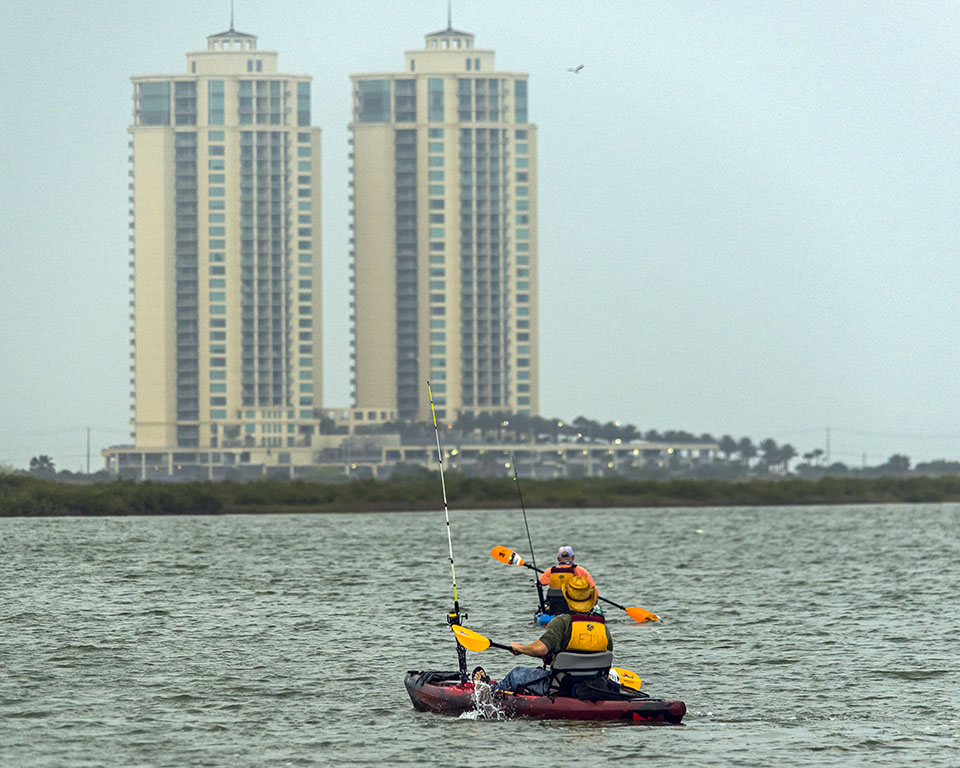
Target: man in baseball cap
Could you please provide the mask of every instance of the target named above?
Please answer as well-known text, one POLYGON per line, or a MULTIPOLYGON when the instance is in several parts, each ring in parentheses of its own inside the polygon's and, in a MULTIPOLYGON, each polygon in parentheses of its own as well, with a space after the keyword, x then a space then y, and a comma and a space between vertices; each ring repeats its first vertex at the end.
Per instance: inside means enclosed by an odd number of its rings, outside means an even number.
POLYGON ((587 570, 575 563, 573 548, 567 544, 559 547, 557 554, 558 564, 547 569, 540 577, 540 583, 547 586, 546 604, 547 610, 552 616, 569 612, 562 590, 565 581, 575 576, 584 578, 590 586, 596 589, 594 580, 587 570))

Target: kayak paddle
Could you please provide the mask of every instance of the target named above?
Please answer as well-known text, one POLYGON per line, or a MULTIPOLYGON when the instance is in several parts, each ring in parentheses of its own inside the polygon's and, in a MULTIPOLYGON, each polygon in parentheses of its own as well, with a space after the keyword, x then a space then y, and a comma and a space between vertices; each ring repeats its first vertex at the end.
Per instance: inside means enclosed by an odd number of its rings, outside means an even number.
POLYGON ((492 646, 510 651, 510 646, 494 642, 474 631, 460 625, 454 624, 452 628, 459 644, 468 650, 475 652, 481 652, 492 646))
MULTIPOLYGON (((542 570, 525 562, 519 554, 503 546, 497 546, 492 549, 490 554, 495 559, 509 565, 526 567, 538 573, 543 573, 542 570)), ((639 623, 661 620, 656 614, 635 606, 626 607, 606 598, 598 595, 598 599, 626 612, 628 616, 639 623)))
POLYGON ((611 671, 617 673, 621 685, 634 690, 640 690, 642 682, 639 676, 633 671, 622 668, 611 667, 611 671))
MULTIPOLYGON (((490 647, 494 647, 510 651, 510 646, 494 642, 474 631, 462 626, 454 624, 452 628, 456 636, 458 643, 468 650, 475 652, 482 652, 490 647)), ((634 672, 628 669, 612 667, 611 670, 616 672, 622 685, 633 690, 639 690, 642 682, 639 676, 634 672)))

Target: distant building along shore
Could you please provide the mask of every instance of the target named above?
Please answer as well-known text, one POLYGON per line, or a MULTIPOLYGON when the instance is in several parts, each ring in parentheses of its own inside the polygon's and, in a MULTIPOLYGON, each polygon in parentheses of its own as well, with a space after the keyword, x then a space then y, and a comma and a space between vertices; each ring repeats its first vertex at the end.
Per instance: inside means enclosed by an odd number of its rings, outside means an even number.
MULTIPOLYGON (((437 417, 450 423, 462 414, 485 415, 506 412, 536 417, 539 410, 537 267, 537 126, 529 122, 527 74, 495 70, 493 50, 474 48, 474 35, 454 29, 448 18, 447 29, 426 35, 424 48, 405 52, 402 72, 352 75, 353 117, 351 124, 351 408, 325 409, 322 396, 320 129, 311 125, 311 76, 279 73, 276 53, 258 50, 256 37, 233 29, 208 37, 206 50, 187 54, 184 75, 134 75, 130 140, 132 445, 102 450, 110 474, 143 478, 298 472, 337 464, 343 473, 380 475, 396 463, 429 463, 421 448, 400 445, 399 436, 354 435, 354 425, 430 419, 426 380, 431 381, 437 417), (342 430, 323 430, 324 420, 337 413, 342 430)), ((539 445, 529 450, 544 473, 563 474, 565 462, 581 463, 592 476, 604 463, 591 446, 570 457, 561 445, 548 452, 539 445)), ((467 465, 493 448, 463 446, 459 461, 467 465)))

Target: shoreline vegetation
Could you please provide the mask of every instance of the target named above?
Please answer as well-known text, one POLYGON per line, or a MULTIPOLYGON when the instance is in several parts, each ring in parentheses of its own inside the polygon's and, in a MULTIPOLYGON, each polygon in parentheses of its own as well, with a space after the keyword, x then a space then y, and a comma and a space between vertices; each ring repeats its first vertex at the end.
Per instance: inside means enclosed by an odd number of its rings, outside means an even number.
MULTIPOLYGON (((121 480, 88 484, 71 484, 19 475, 0 476, 0 517, 264 514, 427 511, 443 508, 437 474, 425 471, 421 476, 389 481, 363 480, 327 484, 304 481, 287 481, 155 483, 121 480)), ((620 478, 595 478, 524 480, 522 487, 526 509, 615 507, 624 508, 767 506, 960 502, 960 475, 933 477, 909 477, 839 478, 726 481, 677 479, 659 480, 635 480, 620 478)), ((451 510, 501 509, 519 507, 519 499, 513 478, 471 478, 453 472, 446 475, 446 489, 451 510)))

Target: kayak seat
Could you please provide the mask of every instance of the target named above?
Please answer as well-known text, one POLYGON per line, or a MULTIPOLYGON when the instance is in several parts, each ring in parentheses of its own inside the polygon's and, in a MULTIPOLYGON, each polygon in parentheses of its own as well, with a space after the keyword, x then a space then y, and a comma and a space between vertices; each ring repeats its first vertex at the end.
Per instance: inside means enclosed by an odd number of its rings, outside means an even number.
POLYGON ((545 602, 546 608, 545 612, 554 616, 567 613, 569 612, 569 608, 561 590, 556 588, 548 588, 546 594, 545 602))
POLYGON ((548 683, 547 696, 572 696, 576 686, 585 681, 600 678, 606 678, 612 665, 613 655, 612 651, 607 651, 595 653, 587 653, 564 651, 559 653, 554 657, 548 683))

